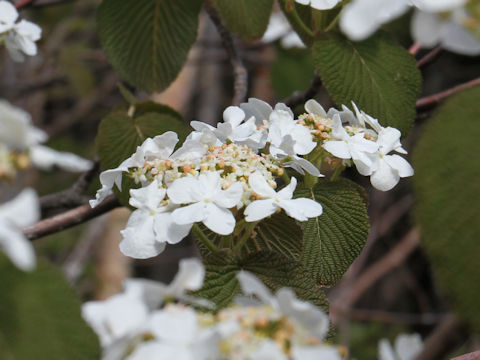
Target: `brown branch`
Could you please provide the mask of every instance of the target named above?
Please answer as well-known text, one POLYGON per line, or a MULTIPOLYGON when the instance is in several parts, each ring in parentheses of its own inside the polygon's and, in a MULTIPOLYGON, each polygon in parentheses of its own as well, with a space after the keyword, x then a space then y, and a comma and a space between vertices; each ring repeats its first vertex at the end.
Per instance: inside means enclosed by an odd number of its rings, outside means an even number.
POLYGON ((415 42, 409 49, 408 52, 413 55, 416 55, 421 48, 421 44, 419 42, 415 42))
POLYGON ((439 93, 435 94, 419 99, 416 104, 417 109, 429 106, 435 104, 439 102, 445 98, 450 96, 458 92, 475 86, 480 84, 480 77, 466 83, 458 85, 452 88, 443 91, 439 93))
POLYGON ((480 351, 476 351, 471 353, 470 353, 459 356, 451 359, 452 360, 480 360, 480 351))
POLYGON ((319 75, 315 74, 308 89, 304 91, 297 91, 295 92, 287 98, 282 101, 292 109, 299 105, 304 103, 308 100, 312 98, 317 94, 320 89, 322 84, 319 75))
POLYGON ((421 353, 417 356, 416 360, 432 360, 443 359, 450 353, 460 346, 468 335, 465 327, 455 315, 449 314, 435 329, 432 335, 427 340, 421 353))
POLYGON ((336 307, 347 311, 365 292, 368 289, 378 281, 378 280, 398 266, 416 249, 420 242, 420 233, 418 228, 414 228, 407 233, 407 234, 395 247, 391 249, 389 253, 384 256, 378 261, 365 270, 352 285, 350 288, 346 289, 345 293, 336 302, 336 307))
POLYGON ((60 214, 43 220, 31 226, 23 228, 22 230, 24 234, 28 239, 33 240, 64 230, 87 221, 120 206, 120 204, 116 198, 112 195, 111 195, 95 208, 91 208, 89 204, 86 204, 60 214))
POLYGON ((35 0, 21 0, 17 2, 14 5, 16 9, 21 9, 28 6, 32 4, 35 0))
POLYGON ((73 1, 74 0, 20 0, 14 4, 15 8, 19 9, 19 10, 29 6, 40 7, 50 6, 54 5, 63 4, 73 1))
POLYGON ((210 18, 216 27, 220 35, 223 44, 229 56, 231 64, 233 68, 234 78, 234 94, 232 102, 232 105, 238 105, 246 100, 248 84, 248 72, 244 65, 241 57, 231 34, 224 25, 217 11, 211 1, 212 0, 203 0, 204 7, 210 18))
POLYGON ((441 46, 438 46, 433 49, 434 50, 429 51, 429 52, 417 61, 417 67, 420 68, 426 64, 434 59, 443 49, 441 46))

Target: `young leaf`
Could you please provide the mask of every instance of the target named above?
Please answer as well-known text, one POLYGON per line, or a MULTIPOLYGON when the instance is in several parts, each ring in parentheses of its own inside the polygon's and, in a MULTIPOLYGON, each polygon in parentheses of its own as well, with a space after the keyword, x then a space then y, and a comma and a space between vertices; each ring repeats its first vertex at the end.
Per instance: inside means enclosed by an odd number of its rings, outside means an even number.
POLYGON ((273 4, 273 0, 212 0, 219 13, 229 29, 239 37, 250 40, 262 37, 268 25, 273 4))
POLYGON ((201 7, 201 0, 196 0, 104 0, 99 8, 97 19, 98 30, 105 53, 115 69, 127 82, 149 92, 164 90, 176 78, 187 58, 188 52, 196 39, 198 23, 198 17, 201 7))
POLYGON ((478 140, 480 136, 480 129, 478 121, 480 117, 480 86, 457 95, 440 108, 426 126, 424 134, 415 150, 413 162, 416 173, 413 179, 417 197, 416 206, 416 217, 422 232, 422 242, 427 252, 435 274, 441 287, 449 297, 454 308, 476 331, 480 331, 480 313, 478 309, 480 269, 479 264, 480 244, 478 237, 480 230, 480 208, 479 204, 480 184, 480 164, 474 155, 478 153, 478 140))
POLYGON ((40 262, 37 269, 30 273, 21 272, 2 256, 0 260, 0 282, 2 286, 0 293, 0 358, 5 359, 28 360, 35 359, 62 360, 66 359, 79 360, 99 359, 101 355, 98 339, 91 329, 83 320, 80 313, 81 304, 74 292, 66 282, 61 274, 46 263, 40 262))
POLYGON ((379 119, 382 126, 391 126, 399 129, 405 137, 413 123, 416 112, 416 102, 421 86, 421 75, 412 56, 385 33, 380 32, 366 40, 361 42, 354 42, 339 34, 328 33, 323 35, 315 41, 312 49, 315 66, 325 86, 335 102, 339 105, 344 104, 351 107, 351 101, 355 102, 358 107, 370 115, 379 119))
POLYGON ((360 253, 368 236, 369 226, 365 200, 359 191, 357 185, 343 179, 338 181, 320 180, 313 189, 298 188, 294 197, 304 197, 314 199, 323 206, 323 214, 316 218, 310 219, 302 224, 304 234, 303 241, 304 245, 301 260, 304 265, 316 282, 322 285, 333 285, 337 282, 360 253))

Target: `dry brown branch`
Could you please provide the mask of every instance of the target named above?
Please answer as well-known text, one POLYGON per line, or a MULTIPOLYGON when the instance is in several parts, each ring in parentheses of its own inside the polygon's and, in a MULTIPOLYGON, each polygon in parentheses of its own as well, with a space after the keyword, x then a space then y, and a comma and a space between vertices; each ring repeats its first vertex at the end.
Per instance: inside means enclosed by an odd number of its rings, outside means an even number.
POLYGON ((292 108, 296 107, 296 106, 304 103, 308 100, 312 98, 317 94, 320 89, 322 84, 319 75, 315 74, 308 89, 304 91, 297 91, 295 92, 287 98, 282 101, 287 105, 292 108))
POLYGON ((458 85, 454 87, 432 95, 419 99, 416 104, 417 109, 429 106, 435 104, 448 97, 458 92, 475 86, 480 85, 480 77, 470 81, 463 84, 458 85))
POLYGON ((480 360, 480 351, 476 351, 474 352, 462 355, 458 357, 453 358, 450 360, 480 360))

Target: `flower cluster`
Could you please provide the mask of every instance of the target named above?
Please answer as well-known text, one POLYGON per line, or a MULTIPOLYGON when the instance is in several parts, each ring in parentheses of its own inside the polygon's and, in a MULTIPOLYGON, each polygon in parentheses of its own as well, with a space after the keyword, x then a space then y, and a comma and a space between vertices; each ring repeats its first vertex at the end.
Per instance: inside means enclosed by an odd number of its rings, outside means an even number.
POLYGON ((15 7, 8 1, 0 0, 0 44, 4 43, 10 55, 14 61, 21 62, 25 60, 25 55, 29 56, 33 56, 37 54, 37 47, 35 42, 39 40, 41 36, 41 28, 35 24, 26 20, 23 20, 16 22, 18 18, 18 13, 15 7))
POLYGON ((238 273, 238 278, 244 294, 251 297, 238 299, 235 305, 222 309, 216 314, 201 312, 186 304, 192 300, 198 305, 209 302, 203 299, 187 297, 186 290, 197 290, 202 287, 204 272, 203 265, 194 258, 180 261, 180 271, 169 286, 146 280, 127 280, 124 292, 103 301, 95 301, 84 304, 82 312, 85 319, 92 327, 98 335, 103 348, 103 358, 112 360, 121 359, 188 359, 211 360, 230 359, 235 360, 286 359, 295 359, 338 360, 342 358, 340 349, 325 343, 324 339, 329 328, 328 316, 321 310, 309 303, 297 299, 291 289, 284 288, 279 290, 275 296, 253 275, 245 272, 238 273), (181 300, 174 305, 169 300, 181 300))
POLYGON ((16 176, 17 171, 29 167, 31 163, 37 167, 44 170, 48 170, 55 166, 57 166, 67 171, 78 172, 89 170, 92 165, 91 161, 86 160, 70 153, 64 152, 59 152, 42 145, 48 138, 47 134, 41 130, 33 126, 30 115, 26 112, 13 106, 5 100, 0 100, 0 179, 12 179, 16 176))
POLYGON ((307 112, 296 119, 292 111, 282 103, 273 107, 257 99, 250 99, 238 107, 228 107, 223 114, 224 121, 215 126, 192 120, 193 131, 179 149, 174 151, 179 139, 173 131, 146 140, 131 157, 122 162, 117 168, 102 172, 100 179, 102 186, 90 206, 95 207, 110 194, 114 185, 121 189, 122 176, 129 176, 142 187, 130 190, 130 205, 136 208, 122 233, 123 239, 120 245, 123 254, 137 258, 146 258, 158 255, 169 244, 178 243, 189 233, 194 223, 202 222, 206 227, 220 235, 232 235, 238 220, 254 223, 282 210, 300 222, 322 215, 322 205, 311 199, 294 197, 298 179, 287 175, 286 168, 292 168, 300 174, 318 177, 323 163, 337 170, 355 164, 361 174, 371 176, 372 185, 381 190, 389 190, 403 177, 413 175, 413 168, 399 155, 390 155, 391 151, 406 153, 400 143, 400 133, 397 129, 381 127, 377 120, 355 108, 355 113, 344 107, 342 111, 331 109, 327 112, 313 99, 304 105, 307 112))
POLYGON ((411 7, 415 7, 415 12, 411 22, 412 37, 423 46, 432 47, 439 44, 445 49, 465 55, 480 55, 480 10, 477 0, 396 0, 392 1, 368 0, 354 0, 345 6, 340 19, 340 26, 350 39, 357 40, 362 40, 370 36, 382 25, 404 14, 411 7))

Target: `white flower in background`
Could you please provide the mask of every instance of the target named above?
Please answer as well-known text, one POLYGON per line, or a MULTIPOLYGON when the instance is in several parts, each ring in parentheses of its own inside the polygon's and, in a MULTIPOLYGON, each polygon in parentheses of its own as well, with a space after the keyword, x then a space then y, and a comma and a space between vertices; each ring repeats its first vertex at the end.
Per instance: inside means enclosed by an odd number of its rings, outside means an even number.
POLYGON ((262 199, 253 201, 247 206, 244 212, 246 221, 251 222, 258 221, 271 215, 280 208, 284 210, 289 216, 301 221, 305 221, 312 217, 316 217, 321 215, 323 211, 322 206, 312 199, 302 198, 292 199, 297 183, 296 178, 292 178, 290 184, 281 190, 277 192, 269 185, 264 177, 259 173, 253 173, 249 179, 249 184, 253 190, 262 199))
POLYGON ((342 31, 353 40, 362 40, 367 38, 380 28, 380 26, 402 15, 412 6, 416 8, 412 23, 412 37, 424 47, 432 47, 439 44, 448 50, 462 54, 469 55, 480 54, 480 21, 473 11, 469 11, 469 6, 475 6, 472 0, 354 0, 346 5, 341 15, 340 24, 342 31))
POLYGON ((353 135, 350 135, 343 126, 339 115, 335 115, 332 120, 333 125, 331 135, 332 140, 325 141, 323 147, 331 154, 341 159, 352 159, 357 167, 357 168, 361 174, 365 175, 364 167, 371 168, 372 162, 368 155, 378 151, 378 144, 373 141, 365 139, 363 132, 359 132, 353 135))
POLYGON ((40 216, 40 212, 38 198, 36 192, 32 189, 25 189, 12 200, 0 205, 0 248, 11 260, 19 269, 26 271, 30 271, 34 269, 36 265, 36 259, 33 247, 31 243, 22 232, 21 228, 32 224, 39 220, 40 216))
POLYGON ((37 55, 37 47, 34 41, 38 41, 41 37, 41 28, 29 21, 23 20, 17 23, 18 13, 15 7, 10 2, 1 0, 0 3, 0 44, 4 43, 13 60, 21 62, 25 60, 25 55, 32 56, 37 55))
POLYGON ((271 43, 280 39, 280 43, 283 47, 287 49, 292 48, 306 48, 305 44, 303 43, 301 39, 298 35, 291 27, 288 21, 282 11, 277 11, 272 13, 267 29, 263 36, 261 40, 264 43, 271 43))
POLYGON ((31 116, 23 110, 13 106, 6 101, 0 99, 0 145, 2 145, 12 152, 25 152, 29 160, 38 168, 44 170, 48 170, 56 166, 67 171, 78 172, 89 170, 92 166, 92 162, 70 153, 57 151, 42 145, 48 138, 46 133, 32 125, 31 116))
POLYGON ((177 224, 186 225, 201 222, 210 229, 218 234, 225 235, 232 233, 235 226, 235 219, 232 213, 228 209, 234 207, 239 203, 243 193, 243 185, 238 182, 234 183, 225 190, 222 190, 221 179, 218 172, 209 171, 201 174, 197 178, 191 177, 185 177, 175 180, 168 189, 167 193, 171 201, 175 204, 186 204, 188 205, 174 210, 172 215, 174 220, 177 224))
POLYGON ((378 351, 379 353, 379 360, 413 360, 419 355, 423 348, 423 344, 420 335, 416 334, 401 334, 396 337, 394 348, 393 349, 390 343, 387 339, 382 339, 379 343, 378 351))
POLYGON ((124 255, 142 259, 156 256, 164 250, 166 243, 175 244, 181 241, 190 232, 191 224, 187 225, 179 225, 173 221, 172 211, 179 206, 168 204, 164 204, 164 200, 166 193, 166 189, 160 187, 157 178, 152 183, 147 186, 137 189, 131 189, 129 204, 137 208, 131 215, 125 229, 121 231, 122 237, 122 241, 120 244, 120 249, 124 255))
POLYGON ((313 8, 320 10, 324 10, 331 9, 337 5, 341 0, 294 0, 298 3, 304 5, 309 5, 313 8))
POLYGON ((401 135, 400 131, 394 128, 389 127, 381 130, 378 136, 377 143, 379 146, 378 152, 372 155, 372 164, 370 165, 371 173, 370 181, 374 187, 382 191, 387 191, 393 188, 398 182, 400 178, 412 176, 414 171, 410 164, 405 159, 398 155, 387 155, 392 151, 398 151, 399 148, 404 151, 399 140, 401 135))

